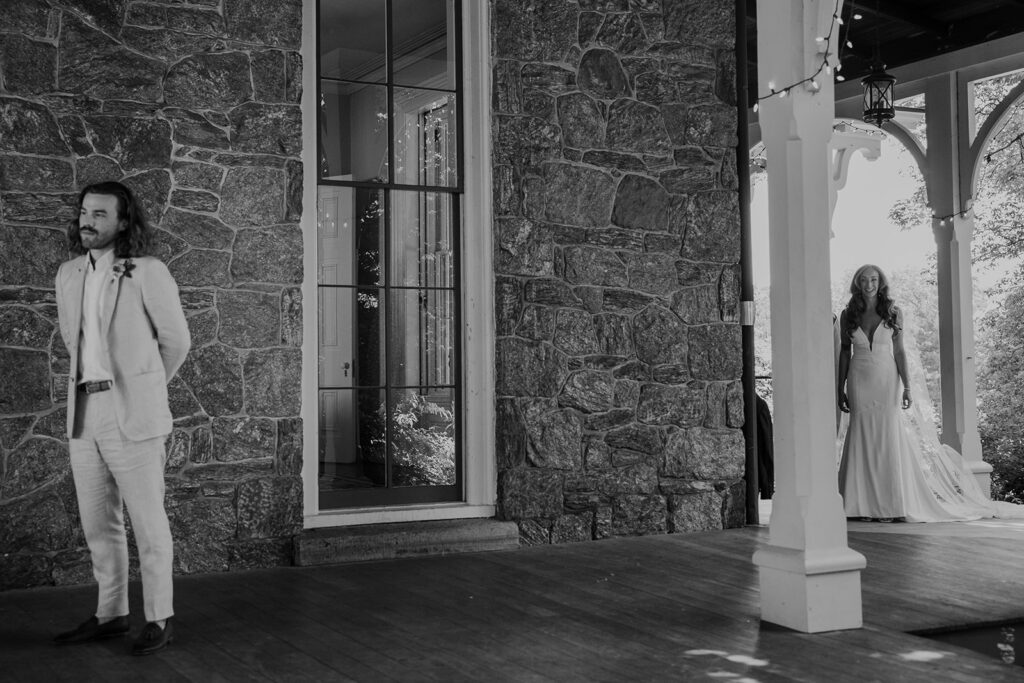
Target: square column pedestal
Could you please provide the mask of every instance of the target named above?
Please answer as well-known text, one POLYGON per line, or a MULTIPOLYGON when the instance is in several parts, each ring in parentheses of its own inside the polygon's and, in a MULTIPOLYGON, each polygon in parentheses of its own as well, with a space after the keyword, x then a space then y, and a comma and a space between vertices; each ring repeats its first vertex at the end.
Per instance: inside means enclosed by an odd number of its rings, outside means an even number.
POLYGON ((761 612, 762 620, 807 633, 862 628, 862 608, 860 582, 860 571, 867 565, 864 556, 848 547, 831 550, 806 551, 771 546, 758 550, 752 558, 759 569, 761 612))

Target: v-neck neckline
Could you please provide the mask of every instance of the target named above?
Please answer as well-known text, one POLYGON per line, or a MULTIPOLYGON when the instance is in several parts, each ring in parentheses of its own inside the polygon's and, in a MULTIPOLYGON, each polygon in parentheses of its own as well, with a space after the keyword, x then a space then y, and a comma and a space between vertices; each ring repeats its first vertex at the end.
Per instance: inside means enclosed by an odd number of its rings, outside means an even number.
POLYGON ((875 333, 884 320, 880 319, 872 328, 870 334, 864 331, 863 327, 859 326, 857 327, 862 333, 868 341, 869 345, 869 350, 873 350, 873 338, 875 333))

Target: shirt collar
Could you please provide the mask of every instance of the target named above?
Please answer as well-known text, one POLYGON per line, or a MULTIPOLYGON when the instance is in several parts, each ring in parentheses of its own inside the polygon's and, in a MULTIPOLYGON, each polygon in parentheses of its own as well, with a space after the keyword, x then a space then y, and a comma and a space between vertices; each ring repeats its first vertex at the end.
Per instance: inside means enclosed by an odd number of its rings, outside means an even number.
POLYGON ((114 260, 114 249, 109 249, 97 258, 94 253, 90 250, 88 254, 90 264, 92 264, 92 270, 99 271, 103 271, 109 269, 114 260))

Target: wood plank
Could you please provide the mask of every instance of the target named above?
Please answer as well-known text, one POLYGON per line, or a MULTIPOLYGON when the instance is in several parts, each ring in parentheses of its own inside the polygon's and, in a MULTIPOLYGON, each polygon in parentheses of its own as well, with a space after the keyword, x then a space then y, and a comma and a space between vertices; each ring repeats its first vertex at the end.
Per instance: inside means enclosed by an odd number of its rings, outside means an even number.
MULTIPOLYGON (((86 616, 95 600, 94 587, 0 592, 0 669, 26 680, 267 681, 486 681, 505 682, 752 679, 760 682, 846 680, 952 681, 956 683, 1020 680, 1019 670, 961 648, 913 636, 903 631, 1024 615, 1024 579, 1018 570, 1024 540, 969 527, 951 527, 954 537, 906 524, 906 530, 850 531, 850 545, 869 558, 862 576, 865 628, 810 636, 760 622, 757 574, 750 557, 769 537, 764 528, 698 534, 629 538, 499 552, 320 567, 272 569, 176 578, 177 640, 170 648, 145 659, 127 656, 130 638, 60 649, 49 644, 53 634, 86 616)), ((133 614, 140 615, 138 582, 132 584, 133 614)), ((134 617, 135 634, 142 619, 134 617)))

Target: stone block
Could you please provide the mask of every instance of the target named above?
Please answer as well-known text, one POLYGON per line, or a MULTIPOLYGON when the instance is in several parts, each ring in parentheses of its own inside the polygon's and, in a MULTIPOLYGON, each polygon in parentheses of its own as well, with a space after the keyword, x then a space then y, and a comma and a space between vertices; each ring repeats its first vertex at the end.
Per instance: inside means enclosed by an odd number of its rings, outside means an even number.
POLYGON ((514 332, 517 336, 540 341, 551 341, 555 332, 555 319, 556 311, 547 307, 530 305, 525 307, 522 317, 514 332))
POLYGON ((43 350, 0 347, 0 414, 20 414, 48 409, 52 404, 50 390, 50 364, 48 354, 43 350))
POLYGON ((617 99, 609 108, 606 138, 608 147, 613 151, 628 152, 637 152, 647 154, 666 154, 671 148, 672 144, 661 111, 655 106, 629 99, 617 99))
POLYGON ((692 375, 695 379, 710 380, 733 380, 742 377, 742 352, 741 327, 735 324, 720 324, 718 325, 697 326, 689 328, 690 352, 689 360, 692 375))
POLYGON ((15 152, 19 154, 35 154, 51 156, 68 156, 69 150, 61 135, 56 117, 44 106, 35 102, 9 97, 0 97, 0 152, 15 152))
POLYGON ((302 16, 302 0, 223 0, 223 13, 225 18, 227 35, 232 39, 240 42, 266 46, 287 48, 298 50, 301 44, 302 16))
POLYGON ((633 409, 622 408, 618 408, 602 413, 584 415, 584 429, 588 431, 602 432, 619 427, 630 424, 634 421, 635 415, 633 409))
MULTIPOLYGON (((44 437, 33 437, 23 442, 7 455, 3 476, 0 480, 0 501, 27 494, 59 480, 64 472, 69 470, 70 464, 66 446, 60 441, 44 437)), ((6 413, 15 412, 0 405, 0 411, 6 413)))
POLYGON ((5 89, 12 94, 26 96, 37 95, 54 91, 56 84, 57 51, 55 46, 48 42, 34 40, 24 35, 6 33, 0 47, 0 66, 2 70, 5 89))
POLYGON ((251 351, 245 355, 243 363, 243 373, 246 395, 245 411, 250 415, 278 417, 295 416, 300 412, 301 401, 300 396, 302 368, 301 350, 293 348, 278 348, 274 349, 251 351))
POLYGON ((25 416, 7 417, 0 418, 0 448, 9 450, 14 448, 25 438, 29 435, 29 428, 32 427, 36 419, 34 415, 23 415, 25 416))
POLYGON ((579 371, 570 374, 567 378, 558 397, 559 405, 579 410, 585 413, 597 413, 609 411, 615 407, 615 390, 616 382, 609 373, 597 371, 579 371))
POLYGON ((495 283, 495 303, 496 333, 500 336, 511 335, 515 333, 522 314, 523 307, 521 298, 522 286, 518 279, 498 276, 495 283))
POLYGON ((302 258, 302 235, 300 229, 292 224, 270 228, 239 230, 237 234, 234 253, 231 264, 231 275, 235 282, 251 282, 297 284, 303 281, 302 258))
POLYGON ((500 471, 498 478, 498 492, 499 518, 509 520, 522 520, 536 518, 552 519, 562 514, 563 508, 562 486, 565 474, 557 470, 526 467, 500 471))
POLYGON ((298 157, 301 151, 302 141, 301 110, 297 105, 277 104, 245 103, 230 112, 232 149, 247 153, 280 155, 298 157))
POLYGON ((218 338, 224 344, 238 348, 257 348, 275 346, 280 343, 281 334, 280 293, 238 290, 224 290, 217 293, 217 306, 220 322, 218 338))
POLYGON ((561 309, 556 312, 552 343, 555 347, 571 356, 575 356, 598 353, 600 349, 593 317, 587 312, 574 309, 561 309))
POLYGON ((233 417, 216 417, 212 421, 213 456, 217 461, 228 462, 258 458, 275 457, 277 444, 277 425, 274 420, 267 418, 233 417))
POLYGON ((498 396, 511 396, 554 397, 567 374, 567 361, 564 354, 548 344, 516 338, 499 338, 496 349, 497 376, 496 387, 498 396))
POLYGON ((169 171, 160 168, 147 171, 123 178, 122 182, 131 189, 149 222, 153 224, 160 224, 168 199, 171 183, 169 171))
POLYGON ((216 217, 199 214, 179 208, 169 207, 161 223, 161 228, 182 239, 192 247, 203 249, 224 250, 230 249, 234 240, 235 232, 216 217))
POLYGON ((291 476, 300 476, 302 471, 303 423, 302 418, 286 418, 277 420, 277 433, 276 460, 277 464, 276 473, 280 475, 291 476))
POLYGON ((646 308, 633 319, 633 338, 636 346, 638 359, 652 365, 665 364, 686 364, 688 355, 689 346, 686 326, 673 312, 660 306, 651 305, 646 308))
POLYGON ((580 90, 598 100, 613 100, 618 98, 630 96, 629 81, 616 53, 611 50, 600 48, 593 48, 584 52, 580 60, 578 81, 580 90))
POLYGON ((648 454, 655 454, 660 452, 664 446, 665 440, 663 433, 660 429, 654 426, 635 424, 631 424, 624 427, 618 428, 608 432, 605 437, 605 441, 610 447, 634 450, 648 454))
POLYGON ((590 541, 593 537, 594 512, 584 512, 580 514, 564 515, 555 520, 551 529, 551 543, 558 543, 590 541))
POLYGON ((727 0, 662 0, 664 13, 665 35, 666 40, 721 47, 733 47, 735 40, 735 5, 727 0))
POLYGON ((624 287, 628 285, 628 277, 626 265, 616 252, 608 249, 585 246, 579 247, 569 247, 564 250, 565 270, 564 277, 571 284, 597 285, 609 287, 624 287))
POLYGON ((736 193, 728 192, 708 192, 695 195, 691 198, 687 207, 686 220, 687 230, 682 252, 682 257, 695 261, 715 261, 729 263, 739 263, 739 226, 738 201, 736 193))
POLYGON ((231 415, 241 412, 243 391, 242 378, 242 369, 239 354, 235 351, 219 344, 214 344, 203 347, 193 348, 179 374, 199 402, 203 411, 210 415, 231 415))
POLYGON ((718 287, 710 285, 689 287, 674 293, 672 297, 671 309, 686 325, 695 325, 721 322, 721 315, 718 294, 718 287))
POLYGON ((213 192, 218 192, 224 175, 223 169, 219 166, 207 163, 183 161, 173 161, 172 166, 172 172, 174 180, 176 186, 197 189, 201 189, 213 192))
MULTIPOLYGON (((108 36, 120 32, 120 15, 116 19, 108 35, 84 23, 71 13, 63 12, 62 17, 61 39, 59 52, 58 85, 62 91, 86 95, 99 99, 121 99, 157 103, 163 94, 161 85, 165 67, 162 62, 127 49, 108 36)), ((91 1, 90 7, 101 6, 91 1)))
POLYGON ((243 481, 238 487, 237 499, 238 539, 273 538, 298 534, 302 529, 302 483, 300 477, 265 477, 243 481))
POLYGON ((496 0, 492 6, 491 24, 494 57, 498 59, 515 59, 542 62, 560 62, 570 47, 576 43, 579 7, 571 3, 551 2, 544 0, 496 0))
POLYGON ((646 167, 642 159, 630 154, 625 154, 600 150, 591 150, 584 153, 582 159, 582 163, 602 167, 624 172, 640 172, 644 171, 646 167))
POLYGON ((12 553, 4 555, 4 571, 0 573, 0 591, 33 587, 52 584, 51 573, 52 563, 48 556, 40 553, 12 553))
POLYGON ((263 226, 281 223, 284 219, 286 176, 282 170, 273 168, 241 166, 228 169, 222 188, 220 216, 228 225, 238 227, 263 226))
POLYGON ((302 290, 297 287, 284 288, 281 297, 281 334, 280 343, 285 345, 298 347, 302 345, 303 340, 302 315, 302 290))
POLYGON ((76 528, 78 523, 73 510, 69 511, 56 493, 51 491, 40 495, 33 496, 22 505, 11 505, 6 507, 5 514, 0 515, 0 546, 5 557, 10 553, 37 553, 58 551, 74 545, 77 540, 76 528))
POLYGON ((616 536, 628 536, 658 534, 663 534, 667 532, 667 505, 666 500, 663 496, 634 494, 617 496, 612 503, 609 535, 616 536))
POLYGON ((541 219, 555 223, 587 227, 601 227, 608 224, 611 213, 614 194, 614 182, 610 175, 598 169, 564 163, 548 163, 543 165, 543 179, 533 179, 524 186, 526 193, 524 208, 528 217, 541 219))
POLYGON ((697 426, 703 424, 706 412, 706 390, 702 383, 689 383, 675 386, 667 386, 660 384, 646 384, 642 386, 636 410, 637 418, 642 423, 654 425, 697 426))
POLYGON ((0 346, 24 347, 30 349, 39 349, 48 347, 55 328, 54 324, 29 308, 0 306, 0 346))
POLYGON ((495 271, 502 274, 536 276, 551 276, 554 271, 554 248, 550 232, 535 222, 524 218, 497 218, 496 262, 495 271))
POLYGON ((33 0, 8 0, 0 4, 0 23, 4 28, 4 32, 21 33, 35 37, 53 37, 50 24, 51 17, 56 11, 47 5, 33 0))
POLYGON ((565 144, 571 147, 579 149, 591 149, 603 147, 605 128, 605 123, 602 110, 598 103, 585 93, 578 92, 564 95, 557 98, 557 105, 558 121, 565 144))
POLYGON ((526 454, 528 462, 538 468, 569 470, 576 470, 582 467, 580 442, 582 434, 582 424, 578 414, 571 410, 558 409, 554 401, 547 399, 525 399, 519 405, 526 436, 526 454))
POLYGON ((665 476, 701 479, 705 480, 734 479, 742 476, 745 462, 745 444, 742 432, 735 429, 712 430, 696 427, 676 431, 670 434, 664 450, 665 462, 662 472, 665 476))
POLYGON ((231 263, 231 253, 226 251, 203 249, 192 249, 181 256, 171 261, 168 265, 169 269, 179 286, 188 287, 217 286, 229 286, 232 277, 228 271, 231 263))
POLYGON ((673 533, 684 533, 719 530, 723 529, 723 500, 721 495, 714 491, 692 493, 687 495, 675 495, 670 497, 669 531, 673 533))
POLYGON ((496 143, 493 157, 496 164, 510 166, 520 173, 537 172, 543 162, 559 158, 562 144, 562 133, 558 127, 541 118, 530 116, 504 116, 500 115, 495 117, 496 127, 496 143))

